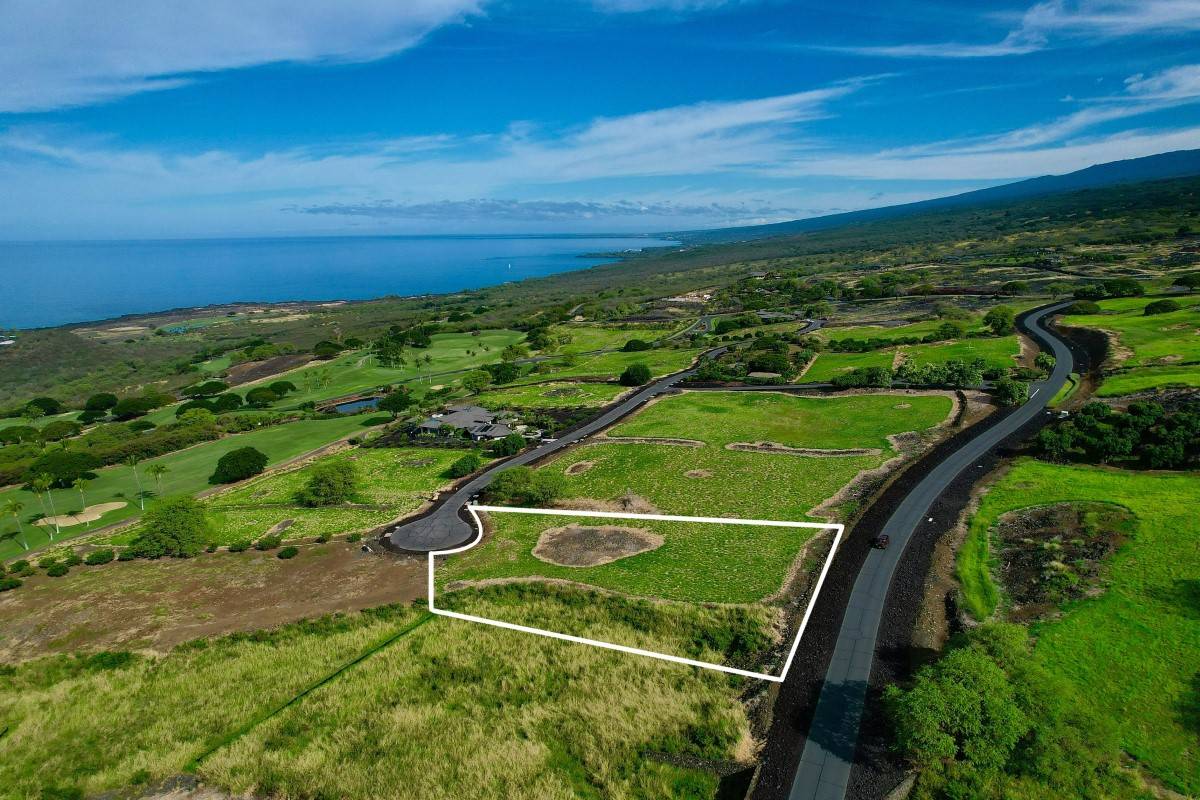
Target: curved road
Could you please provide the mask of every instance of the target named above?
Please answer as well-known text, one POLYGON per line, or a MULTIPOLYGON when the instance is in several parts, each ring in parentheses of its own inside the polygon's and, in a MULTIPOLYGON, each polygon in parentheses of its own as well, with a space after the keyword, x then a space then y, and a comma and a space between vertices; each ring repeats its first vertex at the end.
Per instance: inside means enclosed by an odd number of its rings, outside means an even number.
POLYGON ((881 618, 892 578, 909 539, 924 520, 930 507, 956 476, 1044 410, 1073 369, 1073 359, 1068 346, 1044 326, 1047 318, 1071 304, 1067 301, 1036 310, 1024 319, 1029 331, 1054 354, 1057 363, 1048 379, 1033 384, 1029 401, 978 437, 974 438, 931 470, 897 507, 881 531, 890 537, 890 548, 871 551, 855 580, 788 800, 844 800, 853 763, 881 618))
MULTIPOLYGON (((695 366, 652 382, 588 422, 568 432, 561 438, 541 444, 487 470, 443 495, 432 510, 420 518, 400 523, 384 532, 383 539, 392 547, 406 551, 426 552, 456 547, 474 536, 474 527, 460 515, 468 500, 486 487, 500 471, 517 466, 526 465, 565 448, 613 424, 695 372, 695 366)), ((725 352, 729 346, 723 346, 704 352, 700 358, 715 357, 725 352)), ((821 321, 811 321, 797 333, 808 333, 821 327, 821 321)))

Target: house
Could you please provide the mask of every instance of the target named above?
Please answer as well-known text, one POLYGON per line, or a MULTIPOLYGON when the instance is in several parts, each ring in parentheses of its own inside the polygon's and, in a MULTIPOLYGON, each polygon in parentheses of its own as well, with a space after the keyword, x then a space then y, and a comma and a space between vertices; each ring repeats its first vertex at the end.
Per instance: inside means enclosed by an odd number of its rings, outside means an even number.
POLYGON ((0 338, 0 346, 11 346, 16 344, 16 340, 11 338, 0 338))
POLYGON ((417 426, 418 432, 439 435, 453 435, 458 431, 466 431, 473 441, 484 441, 501 439, 515 432, 513 427, 509 424, 510 419, 482 407, 471 405, 451 406, 446 412, 433 415, 417 426))
POLYGON ((764 323, 773 323, 794 321, 799 318, 797 315, 783 312, 757 311, 755 315, 764 323))

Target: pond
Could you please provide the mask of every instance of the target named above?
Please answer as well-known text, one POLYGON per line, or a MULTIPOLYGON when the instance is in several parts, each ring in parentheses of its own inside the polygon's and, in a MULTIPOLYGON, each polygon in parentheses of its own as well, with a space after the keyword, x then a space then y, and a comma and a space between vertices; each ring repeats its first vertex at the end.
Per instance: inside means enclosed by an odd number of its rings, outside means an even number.
POLYGON ((333 410, 341 414, 352 414, 357 413, 365 409, 377 409, 381 397, 370 397, 342 403, 333 407, 333 410))

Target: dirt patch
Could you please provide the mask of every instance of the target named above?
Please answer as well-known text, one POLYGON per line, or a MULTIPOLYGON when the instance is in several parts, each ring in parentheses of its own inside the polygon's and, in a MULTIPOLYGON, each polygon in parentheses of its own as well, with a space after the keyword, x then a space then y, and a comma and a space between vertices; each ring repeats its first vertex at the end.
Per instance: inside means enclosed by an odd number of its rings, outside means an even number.
POLYGON ((1027 368, 1034 368, 1036 358, 1040 351, 1040 349, 1029 337, 1023 334, 1018 334, 1019 350, 1019 354, 1017 360, 1018 365, 1027 368))
POLYGON ((270 528, 267 532, 267 535, 276 535, 292 527, 295 523, 295 519, 284 519, 270 528))
POLYGON ((595 465, 595 461, 588 461, 584 460, 571 464, 564 472, 565 475, 572 476, 583 474, 589 470, 595 465))
POLYGON ((578 387, 572 386, 567 387, 562 387, 551 389, 543 393, 543 396, 548 398, 571 397, 583 394, 583 390, 578 387))
POLYGON ((630 493, 620 498, 612 500, 604 500, 589 498, 574 498, 555 501, 554 507, 563 509, 595 511, 658 514, 663 513, 659 508, 641 496, 630 493))
POLYGON ((1154 360, 1159 363, 1173 363, 1183 361, 1183 356, 1174 354, 1170 355, 1165 355, 1154 360))
POLYGON ((685 477, 696 479, 704 479, 713 477, 713 473, 711 471, 703 469, 693 469, 695 470, 690 470, 685 473, 685 477))
POLYGON ((1124 507, 1106 503, 1062 503, 1017 510, 1001 516, 990 533, 997 546, 1000 580, 1011 603, 1007 616, 1013 620, 1026 621, 1043 617, 1054 612, 1063 603, 1103 591, 1100 576, 1102 565, 1132 533, 1136 523, 1136 517, 1124 507))
POLYGON ((877 448, 825 449, 803 448, 796 448, 772 442, 762 442, 746 443, 736 442, 725 445, 725 449, 735 451, 746 451, 814 457, 842 457, 865 456, 877 456, 882 454, 882 450, 877 448))
POLYGON ((42 518, 33 524, 41 526, 57 526, 64 527, 93 522, 99 519, 105 513, 128 506, 127 502, 121 501, 105 503, 88 506, 78 514, 68 514, 42 518))
POLYGON ((656 549, 664 543, 663 537, 647 530, 617 526, 589 526, 573 525, 549 529, 543 532, 532 552, 536 558, 549 563, 567 567, 589 567, 602 565, 656 549))
POLYGON ((412 459, 404 460, 403 464, 408 467, 420 468, 432 465, 437 460, 434 458, 416 458, 412 459))
POLYGON ((19 590, 0 594, 0 661, 22 660, 50 653, 107 648, 142 649, 162 652, 179 643, 201 637, 265 628, 329 613, 354 611, 390 603, 406 603, 425 595, 425 559, 362 553, 358 545, 336 542, 323 545, 302 546, 296 559, 282 560, 273 552, 215 553, 184 560, 115 562, 101 567, 76 568, 61 578, 33 577, 19 590))
POLYGON ((911 403, 900 403, 893 406, 893 409, 901 410, 908 409, 912 407, 911 403))
POLYGON ((652 437, 613 437, 604 435, 595 437, 592 441, 600 443, 607 442, 625 444, 646 444, 691 447, 702 447, 706 444, 702 441, 682 438, 652 437))
POLYGON ((1107 358, 1102 366, 1106 369, 1114 368, 1130 358, 1134 355, 1134 351, 1121 343, 1119 336, 1116 332, 1105 329, 1095 329, 1100 331, 1108 341, 1107 358))
POLYGON ((308 364, 313 358, 311 354, 292 354, 279 356, 256 362, 248 362, 231 366, 226 372, 228 376, 224 379, 231 385, 240 385, 279 375, 299 368, 308 364))

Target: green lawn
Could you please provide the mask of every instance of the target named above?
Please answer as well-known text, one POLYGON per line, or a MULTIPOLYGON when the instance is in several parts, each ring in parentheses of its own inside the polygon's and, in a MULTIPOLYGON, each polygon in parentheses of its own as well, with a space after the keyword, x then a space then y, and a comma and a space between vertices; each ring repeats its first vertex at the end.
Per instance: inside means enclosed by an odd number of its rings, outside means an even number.
POLYGON ((891 368, 894 360, 894 349, 888 349, 859 353, 839 353, 826 351, 819 353, 807 371, 800 377, 796 379, 797 382, 812 383, 827 382, 838 375, 856 369, 863 369, 871 367, 884 367, 891 368))
POLYGON ((568 323, 554 326, 549 330, 550 338, 569 337, 570 341, 559 346, 562 352, 583 352, 601 349, 618 349, 631 339, 640 339, 644 341, 654 341, 669 335, 679 327, 629 325, 625 326, 604 325, 588 323, 568 323))
MULTIPOLYGON (((888 327, 873 325, 822 328, 818 335, 829 341, 845 339, 870 339, 893 340, 912 336, 923 337, 936 331, 945 322, 942 320, 928 320, 904 325, 888 327)), ((973 329, 980 329, 977 324, 973 329)))
POLYGON ((1098 397, 1116 397, 1159 388, 1188 387, 1200 387, 1200 364, 1189 366, 1168 366, 1136 368, 1105 376, 1097 392, 1098 397))
MULTIPOLYGON (((418 356, 422 359, 419 376, 469 369, 500 360, 500 353, 505 346, 523 341, 524 333, 505 330, 487 330, 477 336, 467 333, 434 334, 432 347, 423 349, 409 350, 406 355, 407 364, 397 368, 380 367, 368 350, 355 351, 325 362, 318 362, 282 377, 295 384, 299 389, 276 404, 280 408, 293 408, 304 402, 318 402, 417 378, 418 371, 414 361, 418 356), (424 363, 424 357, 432 357, 432 363, 424 363)), ((448 383, 450 379, 433 378, 435 383, 448 383)))
POLYGON ((561 408, 581 406, 598 407, 612 402, 615 398, 630 389, 615 384, 556 382, 500 388, 481 393, 471 400, 486 408, 496 409, 511 408, 561 408))
MULTIPOLYGON (((664 398, 610 431, 610 435, 701 439, 704 447, 599 442, 573 449, 540 468, 563 473, 567 497, 612 503, 632 492, 663 513, 787 520, 811 520, 810 512, 862 472, 894 456, 886 435, 935 426, 950 413, 950 399, 939 396, 873 395, 833 398, 804 398, 772 393, 691 392, 664 398), (788 446, 825 449, 880 448, 879 454, 831 458, 726 450, 726 443, 772 441, 788 446)), ((440 577, 446 579, 532 576, 571 579, 634 594, 701 602, 748 603, 778 591, 801 545, 812 536, 812 530, 711 524, 633 523, 636 527, 652 528, 666 540, 661 548, 597 567, 582 568, 560 567, 537 560, 530 552, 542 530, 567 524, 570 520, 497 514, 495 538, 450 561, 440 577)))
POLYGON ((1076 501, 1115 502, 1130 509, 1138 518, 1136 533, 1115 555, 1105 570, 1105 593, 1067 605, 1063 617, 1036 624, 1037 653, 1051 670, 1066 677, 1078 690, 1078 702, 1113 720, 1120 731, 1122 748, 1171 789, 1191 795, 1200 794, 1200 749, 1196 745, 1197 666, 1200 662, 1200 620, 1196 599, 1200 594, 1200 552, 1196 540, 1196 510, 1200 505, 1200 475, 1185 473, 1141 473, 1094 467, 1054 465, 1023 459, 988 492, 973 520, 958 566, 967 608, 981 617, 991 613, 999 598, 989 570, 988 531, 999 516, 1007 511, 1045 504, 1076 501))
POLYGON ((33 427, 40 428, 51 422, 58 421, 76 421, 81 412, 74 411, 64 412, 64 413, 51 416, 46 416, 35 419, 32 422, 22 417, 10 417, 0 418, 0 429, 17 426, 33 425, 33 427))
POLYGON ((585 377, 595 377, 609 379, 618 377, 632 363, 646 363, 654 376, 662 376, 687 368, 703 350, 696 349, 658 348, 639 352, 613 352, 587 356, 576 356, 574 364, 564 365, 562 359, 555 359, 543 365, 541 369, 518 380, 515 384, 525 384, 536 381, 585 377))
POLYGON ((1131 356, 1121 362, 1125 366, 1141 366, 1168 365, 1175 361, 1192 362, 1200 359, 1200 295, 1172 296, 1183 307, 1180 311, 1147 317, 1143 315, 1144 307, 1158 298, 1124 298, 1100 301, 1103 314, 1085 316, 1069 315, 1063 319, 1069 325, 1107 330, 1116 333, 1121 345, 1133 351, 1131 356))
POLYGON ((1015 358, 1019 355, 1020 347, 1016 336, 962 339, 953 342, 907 346, 900 349, 916 365, 928 363, 939 363, 951 360, 972 361, 978 358, 984 359, 990 367, 1011 367, 1016 365, 1015 358))
MULTIPOLYGON (((0 782, 13 797, 96 795, 174 777, 193 765, 206 785, 240 796, 369 798, 584 798, 700 800, 715 798, 718 782, 715 773, 680 764, 745 757, 750 727, 735 684, 725 675, 392 607, 298 623, 270 631, 206 640, 199 646, 181 646, 164 656, 92 661, 56 656, 22 664, 0 675, 0 729, 6 730, 0 782), (657 752, 671 753, 674 759, 646 757, 657 752)), ((667 645, 700 659, 720 661, 733 614, 724 611, 649 604, 545 589, 532 599, 494 591, 479 598, 488 615, 536 615, 585 626, 595 637, 667 645)), ((766 633, 742 613, 739 628, 766 642, 766 633)))
POLYGON ((279 523, 291 519, 294 523, 281 533, 285 538, 291 539, 365 531, 418 509, 427 497, 452 480, 445 475, 448 466, 469 451, 465 450, 410 448, 355 448, 324 457, 302 468, 258 479, 213 498, 209 503, 213 511, 213 527, 217 542, 223 544, 257 538, 279 523), (356 465, 360 491, 354 502, 377 508, 304 508, 295 504, 294 497, 318 464, 348 462, 356 465))
MULTIPOLYGON (((207 481, 221 455, 239 447, 252 446, 267 454, 270 464, 276 464, 387 420, 385 415, 361 415, 329 420, 304 420, 235 435, 142 462, 138 469, 145 490, 159 491, 146 470, 151 464, 162 463, 170 469, 162 479, 161 495, 190 494, 209 488, 207 481)), ((122 465, 102 468, 86 490, 87 505, 125 500, 126 507, 109 512, 90 526, 95 527, 122 520, 139 513, 136 495, 138 488, 131 468, 122 465)), ((81 506, 80 494, 72 488, 52 491, 55 507, 60 514, 78 510, 81 506)), ((0 504, 11 497, 25 503, 25 516, 41 510, 35 494, 22 489, 12 488, 0 492, 0 504)), ((43 546, 49 541, 40 526, 25 525, 25 531, 33 550, 43 546)), ((16 539, 0 542, 0 559, 16 558, 25 552, 16 539)), ((84 525, 64 529, 58 539, 87 532, 84 525)), ((10 517, 0 521, 0 530, 10 530, 14 526, 10 517)))

